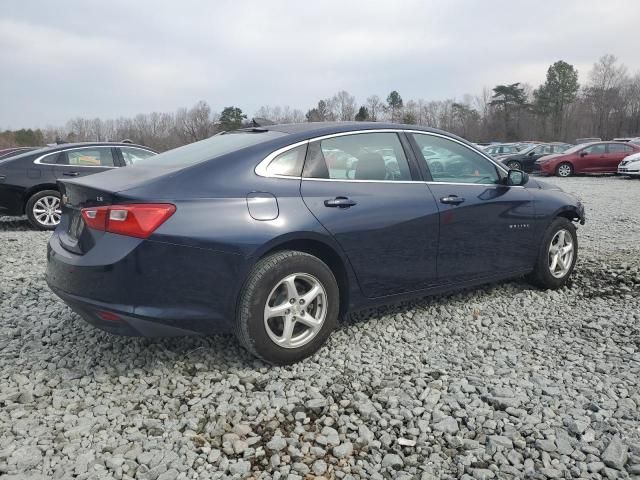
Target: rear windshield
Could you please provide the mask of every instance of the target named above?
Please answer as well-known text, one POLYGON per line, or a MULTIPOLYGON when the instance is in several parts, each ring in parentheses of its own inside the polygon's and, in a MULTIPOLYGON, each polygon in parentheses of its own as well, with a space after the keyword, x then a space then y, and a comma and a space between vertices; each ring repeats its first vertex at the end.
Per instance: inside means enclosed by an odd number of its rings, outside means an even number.
POLYGON ((239 150, 260 143, 265 142, 286 135, 282 132, 268 131, 260 131, 258 132, 231 132, 213 136, 207 139, 183 146, 174 149, 136 162, 134 166, 151 166, 180 167, 187 166, 218 157, 234 151, 239 150))

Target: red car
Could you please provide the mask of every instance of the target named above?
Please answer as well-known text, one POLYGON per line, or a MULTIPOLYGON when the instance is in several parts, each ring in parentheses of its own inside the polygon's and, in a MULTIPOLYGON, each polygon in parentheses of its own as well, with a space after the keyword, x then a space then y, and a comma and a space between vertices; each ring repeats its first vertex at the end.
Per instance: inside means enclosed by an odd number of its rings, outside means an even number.
POLYGON ((616 173, 619 164, 624 157, 640 151, 640 146, 631 143, 617 142, 596 142, 578 145, 558 154, 543 156, 535 162, 535 170, 545 174, 566 177, 579 173, 616 173))

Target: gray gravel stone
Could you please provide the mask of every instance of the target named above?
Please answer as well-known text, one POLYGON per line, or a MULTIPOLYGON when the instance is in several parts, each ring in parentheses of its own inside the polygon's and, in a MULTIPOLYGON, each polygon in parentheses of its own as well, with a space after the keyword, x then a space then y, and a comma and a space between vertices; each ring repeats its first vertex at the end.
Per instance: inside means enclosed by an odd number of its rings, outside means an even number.
POLYGON ((404 463, 399 455, 388 453, 383 457, 381 464, 383 468, 398 468, 402 467, 404 463))
POLYGON ((611 440, 601 456, 603 463, 609 467, 621 470, 627 462, 628 456, 628 448, 621 440, 619 436, 614 436, 611 440))
POLYGON ((346 443, 341 444, 333 448, 333 455, 337 458, 339 459, 351 456, 353 452, 353 446, 350 442, 346 442, 346 443))

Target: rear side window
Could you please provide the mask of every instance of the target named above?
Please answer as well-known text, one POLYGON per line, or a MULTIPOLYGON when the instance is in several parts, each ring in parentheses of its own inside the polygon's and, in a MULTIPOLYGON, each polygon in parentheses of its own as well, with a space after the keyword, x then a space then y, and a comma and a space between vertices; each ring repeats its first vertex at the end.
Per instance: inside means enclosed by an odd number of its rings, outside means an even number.
POLYGON ((110 147, 101 148, 91 147, 83 148, 66 151, 66 160, 65 164, 75 166, 106 167, 113 167, 114 165, 113 153, 110 147))
POLYGON ((633 148, 628 146, 629 145, 613 144, 609 144, 608 149, 609 153, 631 153, 633 150, 633 148))
POLYGON ((216 135, 207 139, 183 146, 139 161, 135 163, 136 166, 140 165, 162 167, 184 167, 219 157, 232 152, 264 142, 285 136, 285 133, 274 131, 260 131, 256 132, 240 131, 216 135))
POLYGON ((119 147, 126 165, 130 166, 141 160, 148 158, 155 155, 155 153, 150 151, 138 148, 128 147, 119 147))
POLYGON ((55 152, 41 158, 38 163, 45 164, 51 164, 64 163, 65 159, 65 157, 64 153, 59 152, 55 152))
POLYGON ((305 167, 304 177, 333 179, 340 180, 364 180, 395 181, 412 180, 407 159, 404 150, 396 133, 365 133, 334 137, 310 143, 307 163, 309 168, 305 167))
POLYGON ((269 175, 284 176, 291 176, 300 177, 302 173, 302 169, 307 149, 307 143, 282 153, 278 155, 271 161, 267 167, 267 172, 269 175))

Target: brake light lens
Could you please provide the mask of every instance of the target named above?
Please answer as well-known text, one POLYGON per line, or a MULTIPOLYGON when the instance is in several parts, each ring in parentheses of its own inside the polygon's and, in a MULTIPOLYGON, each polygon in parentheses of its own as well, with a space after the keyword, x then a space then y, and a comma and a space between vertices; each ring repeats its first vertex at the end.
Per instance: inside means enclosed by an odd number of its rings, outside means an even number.
POLYGON ((81 210, 82 217, 89 228, 132 237, 147 238, 162 224, 175 213, 176 207, 172 204, 129 204, 87 208, 81 210))

